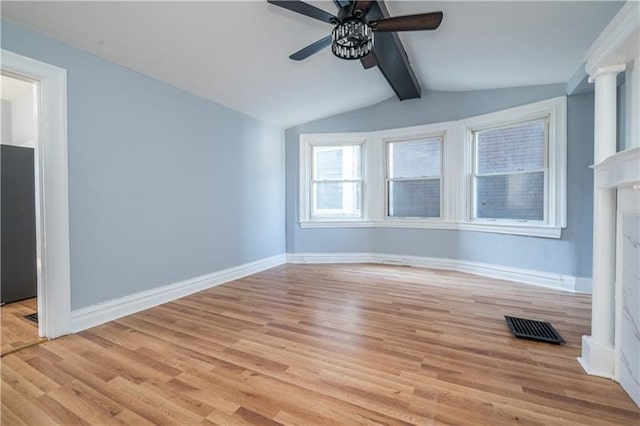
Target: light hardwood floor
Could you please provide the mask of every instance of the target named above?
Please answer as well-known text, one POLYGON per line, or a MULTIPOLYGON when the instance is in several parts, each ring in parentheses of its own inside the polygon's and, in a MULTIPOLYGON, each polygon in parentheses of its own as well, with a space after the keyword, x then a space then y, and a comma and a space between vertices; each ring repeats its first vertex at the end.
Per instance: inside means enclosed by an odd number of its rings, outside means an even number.
POLYGON ((37 298, 32 298, 16 302, 8 303, 0 308, 0 325, 1 329, 0 336, 0 352, 2 356, 12 351, 32 344, 44 340, 38 336, 38 325, 25 319, 24 316, 33 313, 37 311, 37 298))
POLYGON ((253 424, 436 424, 639 425, 640 411, 614 381, 585 375, 575 358, 580 354, 580 336, 589 334, 590 296, 565 293, 458 273, 379 265, 285 265, 80 333, 18 351, 2 358, 2 424, 228 424, 232 425, 253 424), (568 343, 560 346, 513 339, 502 317, 506 314, 551 321, 568 343))

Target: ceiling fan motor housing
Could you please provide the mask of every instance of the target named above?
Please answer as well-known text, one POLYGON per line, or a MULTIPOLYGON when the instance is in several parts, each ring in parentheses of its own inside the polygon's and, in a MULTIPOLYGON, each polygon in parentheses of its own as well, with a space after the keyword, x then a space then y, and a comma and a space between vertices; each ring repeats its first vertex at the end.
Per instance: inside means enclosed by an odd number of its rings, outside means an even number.
POLYGON ((374 45, 374 35, 372 27, 362 20, 358 19, 351 19, 339 23, 332 31, 332 43, 331 48, 334 55, 342 59, 359 59, 369 54, 374 45))

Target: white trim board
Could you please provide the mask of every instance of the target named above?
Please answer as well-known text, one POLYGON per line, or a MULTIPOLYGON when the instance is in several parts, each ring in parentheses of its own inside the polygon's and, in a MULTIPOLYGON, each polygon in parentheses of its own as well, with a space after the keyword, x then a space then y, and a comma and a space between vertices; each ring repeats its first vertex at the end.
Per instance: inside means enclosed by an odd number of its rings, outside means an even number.
POLYGON ((571 292, 582 291, 581 287, 576 289, 576 277, 572 276, 541 271, 510 267, 477 262, 452 259, 376 253, 287 253, 287 263, 309 264, 334 263, 367 263, 388 264, 410 266, 433 269, 449 270, 470 273, 482 276, 522 283, 571 292))
POLYGON ((78 332, 162 304, 235 280, 284 264, 286 260, 284 253, 208 274, 192 278, 168 285, 136 293, 94 305, 77 309, 71 312, 71 327, 73 332, 78 332))
POLYGON ((36 83, 38 96, 36 103, 38 122, 38 131, 35 143, 35 163, 36 246, 38 262, 37 273, 37 299, 39 322, 39 336, 53 338, 70 333, 71 309, 69 231, 68 171, 67 138, 67 87, 66 70, 4 49, 0 49, 0 67, 2 71, 36 83))

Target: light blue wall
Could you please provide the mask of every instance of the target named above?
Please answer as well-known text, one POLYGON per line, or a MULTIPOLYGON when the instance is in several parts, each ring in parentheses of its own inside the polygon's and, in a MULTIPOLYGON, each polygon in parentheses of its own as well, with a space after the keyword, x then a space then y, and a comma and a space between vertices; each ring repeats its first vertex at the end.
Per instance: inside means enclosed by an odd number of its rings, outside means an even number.
POLYGON ((71 279, 72 305, 74 309, 275 255, 284 253, 284 143, 282 130, 267 125, 255 119, 79 50, 2 21, 2 48, 68 69, 68 131, 71 279))
POLYGON ((448 121, 495 111, 566 94, 566 84, 469 92, 441 92, 425 91, 422 99, 402 102, 392 99, 373 106, 291 128, 286 131, 286 176, 287 251, 293 253, 316 252, 373 252, 460 259, 586 277, 591 276, 592 200, 592 172, 588 167, 593 161, 593 95, 589 93, 568 97, 568 226, 562 233, 561 239, 552 239, 494 234, 470 231, 375 228, 335 229, 300 229, 297 223, 298 165, 298 137, 300 133, 369 131, 448 121))

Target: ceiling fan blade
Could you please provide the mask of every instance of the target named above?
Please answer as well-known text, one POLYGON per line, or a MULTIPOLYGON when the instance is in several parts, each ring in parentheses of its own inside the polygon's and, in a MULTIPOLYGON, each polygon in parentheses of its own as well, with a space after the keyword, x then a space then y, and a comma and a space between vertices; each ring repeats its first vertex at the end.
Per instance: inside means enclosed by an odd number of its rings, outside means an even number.
POLYGON ((362 16, 366 16, 369 11, 375 2, 376 1, 366 0, 356 0, 353 6, 353 13, 356 14, 358 10, 361 15, 362 16))
POLYGON ((343 7, 347 6, 350 4, 350 0, 333 0, 337 7, 340 9, 343 7))
POLYGON ((289 0, 285 1, 273 0, 267 0, 268 3, 275 5, 306 16, 328 23, 332 23, 337 21, 337 18, 333 15, 321 9, 298 0, 293 1, 289 0))
POLYGON ((442 20, 443 16, 443 12, 433 12, 431 13, 393 17, 370 22, 371 27, 376 31, 404 31, 427 30, 434 30, 438 28, 442 20))
POLYGON ((332 40, 331 35, 329 35, 298 51, 289 56, 290 59, 298 61, 305 59, 310 56, 331 45, 332 40))

